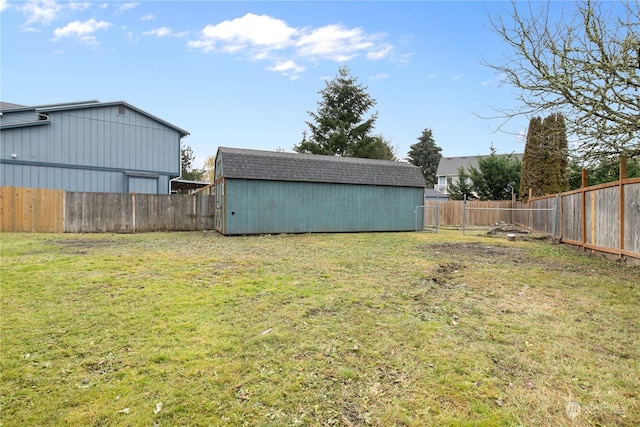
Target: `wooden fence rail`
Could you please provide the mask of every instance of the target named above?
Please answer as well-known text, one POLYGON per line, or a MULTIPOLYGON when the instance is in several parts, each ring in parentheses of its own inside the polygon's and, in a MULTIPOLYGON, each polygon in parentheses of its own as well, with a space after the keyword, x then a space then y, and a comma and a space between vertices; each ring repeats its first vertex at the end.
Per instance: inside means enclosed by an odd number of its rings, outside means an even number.
POLYGON ((640 178, 631 178, 554 195, 535 198, 526 203, 505 201, 467 201, 467 216, 463 219, 465 206, 463 201, 425 202, 425 227, 433 227, 437 216, 439 226, 457 226, 462 227, 465 220, 467 226, 490 226, 502 221, 525 227, 531 231, 549 234, 555 231, 556 237, 561 242, 579 246, 586 250, 593 250, 640 259, 640 178), (555 208, 558 203, 557 219, 555 208))
POLYGON ((61 190, 9 187, 0 187, 0 230, 19 232, 117 232, 123 233, 159 231, 190 231, 214 229, 215 197, 203 194, 193 195, 169 195, 112 193, 66 192, 61 190))

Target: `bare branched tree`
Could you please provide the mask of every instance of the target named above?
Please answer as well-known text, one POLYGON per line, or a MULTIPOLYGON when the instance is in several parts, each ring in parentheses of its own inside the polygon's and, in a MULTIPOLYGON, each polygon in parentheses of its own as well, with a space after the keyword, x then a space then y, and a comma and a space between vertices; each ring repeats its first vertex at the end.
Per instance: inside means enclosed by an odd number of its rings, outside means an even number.
POLYGON ((500 74, 506 83, 518 89, 519 107, 507 110, 494 107, 505 120, 520 115, 528 116, 562 113, 566 119, 567 133, 578 136, 580 153, 588 160, 621 155, 631 158, 640 156, 640 9, 638 0, 619 2, 602 2, 595 0, 583 0, 569 5, 574 9, 562 12, 557 20, 552 21, 551 3, 519 2, 513 0, 505 16, 490 16, 490 27, 511 47, 512 53, 497 64, 484 63, 500 74))

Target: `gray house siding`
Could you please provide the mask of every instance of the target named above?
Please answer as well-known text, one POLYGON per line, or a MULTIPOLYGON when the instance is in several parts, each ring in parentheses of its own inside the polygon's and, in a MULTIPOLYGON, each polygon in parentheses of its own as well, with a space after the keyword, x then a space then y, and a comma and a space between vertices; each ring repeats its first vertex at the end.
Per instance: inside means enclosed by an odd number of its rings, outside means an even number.
POLYGON ((115 103, 101 104, 96 102, 69 107, 57 106, 38 108, 29 116, 25 111, 3 110, 1 134, 0 160, 2 164, 1 185, 58 189, 71 191, 169 193, 171 179, 180 176, 180 140, 187 133, 158 120, 125 103, 115 103), (40 119, 37 123, 31 122, 35 117, 40 119))
POLYGON ((412 165, 395 162, 288 153, 267 152, 251 150, 233 149, 220 147, 216 159, 216 229, 226 235, 317 232, 414 231, 422 226, 423 210, 415 208, 424 204, 424 180, 419 169, 412 165))

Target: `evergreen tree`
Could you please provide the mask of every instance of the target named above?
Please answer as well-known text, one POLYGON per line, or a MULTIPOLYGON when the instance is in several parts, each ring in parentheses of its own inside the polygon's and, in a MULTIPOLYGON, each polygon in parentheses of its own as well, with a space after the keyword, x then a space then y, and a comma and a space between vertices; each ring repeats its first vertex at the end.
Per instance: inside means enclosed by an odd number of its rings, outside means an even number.
POLYGON ((338 69, 338 74, 333 80, 326 82, 326 86, 320 93, 321 99, 318 103, 318 112, 308 112, 313 121, 306 121, 310 131, 309 139, 305 133, 301 142, 294 146, 294 150, 301 153, 323 154, 328 155, 368 157, 375 158, 376 151, 381 149, 380 144, 375 142, 375 137, 371 135, 377 116, 377 112, 367 119, 362 118, 369 109, 375 106, 376 102, 367 92, 365 87, 357 83, 357 78, 350 75, 349 67, 343 66, 338 69))
POLYGON ((407 160, 414 165, 420 167, 426 182, 427 188, 432 188, 436 183, 436 174, 439 163, 442 156, 441 152, 442 148, 436 145, 431 129, 424 129, 421 136, 418 138, 418 142, 412 145, 408 154, 407 160))
POLYGON ((525 144, 525 148, 522 163, 521 178, 519 188, 519 198, 525 201, 528 197, 529 189, 532 189, 534 196, 540 195, 537 190, 542 187, 542 184, 545 179, 545 174, 544 165, 546 164, 543 135, 543 126, 541 117, 533 117, 530 121, 525 144))
POLYGON ((569 186, 568 179, 568 146, 565 123, 563 115, 559 113, 555 113, 550 115, 543 120, 543 128, 545 143, 548 151, 547 185, 543 188, 544 194, 548 194, 559 193, 568 190, 569 186))
POLYGON ((465 170, 463 166, 458 169, 458 181, 450 184, 447 189, 447 192, 452 200, 464 200, 466 195, 466 200, 472 200, 476 198, 472 188, 471 180, 469 174, 465 170))
POLYGON ((364 140, 357 144, 353 149, 353 153, 352 157, 367 158, 385 160, 396 160, 395 154, 395 150, 390 141, 385 138, 381 135, 377 135, 370 139, 364 140))
POLYGON ((543 120, 539 117, 532 118, 529 125, 522 164, 522 171, 519 192, 520 198, 524 200, 528 198, 530 188, 532 196, 539 196, 567 191, 569 187, 569 177, 568 146, 565 123, 562 114, 557 113, 550 115, 543 120))
POLYGON ((469 176, 472 183, 471 187, 480 200, 510 200, 512 188, 517 188, 520 182, 521 168, 521 162, 515 157, 511 155, 506 155, 498 156, 494 147, 491 147, 491 154, 478 160, 478 168, 471 166, 469 168, 469 176))
MULTIPOLYGON (((582 182, 582 170, 586 170, 587 172, 589 186, 601 184, 619 180, 620 173, 620 164, 619 160, 604 159, 592 165, 586 165, 574 158, 570 163, 569 167, 570 171, 570 190, 581 188, 582 182)), ((640 159, 627 159, 626 178, 635 178, 640 177, 640 159)))

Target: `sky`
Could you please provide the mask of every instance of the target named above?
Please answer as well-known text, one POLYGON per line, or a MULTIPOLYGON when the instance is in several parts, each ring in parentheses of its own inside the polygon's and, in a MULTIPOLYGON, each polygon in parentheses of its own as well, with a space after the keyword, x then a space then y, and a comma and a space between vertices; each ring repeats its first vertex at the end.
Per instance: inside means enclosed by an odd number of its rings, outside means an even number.
POLYGON ((406 158, 410 147, 429 128, 444 157, 488 154, 492 145, 500 153, 523 153, 528 118, 515 118, 498 131, 503 119, 487 119, 497 114, 495 109, 517 106, 514 88, 501 83, 501 76, 485 65, 508 57, 509 50, 489 27, 489 16, 505 15, 510 3, 498 1, 361 1, 350 2, 308 1, 73 1, 0 1, 0 100, 28 106, 87 100, 124 101, 191 133, 181 141, 193 149, 196 168, 220 146, 291 152, 301 140, 312 112, 316 112, 325 83, 337 77, 339 67, 344 65, 377 103, 365 116, 378 113, 374 133, 390 141, 398 158, 406 158))

